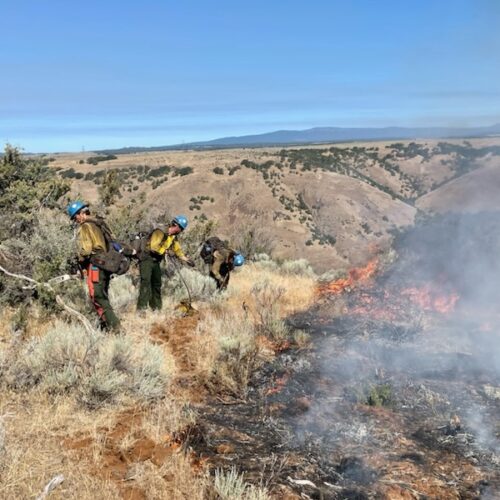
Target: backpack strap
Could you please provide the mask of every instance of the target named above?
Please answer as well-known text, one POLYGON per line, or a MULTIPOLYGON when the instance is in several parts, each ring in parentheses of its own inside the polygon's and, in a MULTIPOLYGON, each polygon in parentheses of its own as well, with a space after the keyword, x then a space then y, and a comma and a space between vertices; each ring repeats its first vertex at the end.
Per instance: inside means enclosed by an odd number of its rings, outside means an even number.
MULTIPOLYGON (((166 242, 170 235, 168 233, 168 229, 167 232, 164 232, 164 236, 161 241, 160 246, 163 246, 165 242, 166 242)), ((173 235, 174 237, 175 240, 175 235, 173 235)))
POLYGON ((89 222, 93 223, 99 228, 102 233, 106 243, 107 251, 109 251, 114 239, 112 232, 102 217, 93 217, 89 218, 89 222))

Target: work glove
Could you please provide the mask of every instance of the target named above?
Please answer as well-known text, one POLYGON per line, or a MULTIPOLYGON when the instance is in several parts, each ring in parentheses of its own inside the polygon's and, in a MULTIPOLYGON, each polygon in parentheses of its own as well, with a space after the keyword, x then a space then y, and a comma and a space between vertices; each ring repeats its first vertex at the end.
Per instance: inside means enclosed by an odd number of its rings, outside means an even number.
POLYGON ((122 245, 119 251, 119 253, 121 253, 127 257, 132 257, 136 255, 136 249, 132 248, 131 247, 127 245, 122 245))
POLYGON ((186 258, 184 261, 187 266, 188 264, 188 266, 193 268, 194 266, 195 268, 195 262, 190 258, 186 258))

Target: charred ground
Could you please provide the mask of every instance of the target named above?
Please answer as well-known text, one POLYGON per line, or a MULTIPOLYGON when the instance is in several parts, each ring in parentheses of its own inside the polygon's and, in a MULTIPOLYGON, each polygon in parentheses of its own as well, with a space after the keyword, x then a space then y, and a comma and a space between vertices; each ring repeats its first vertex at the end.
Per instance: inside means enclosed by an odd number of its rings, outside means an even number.
MULTIPOLYGON (((164 312, 135 315, 136 288, 132 274, 112 280, 112 294, 125 326, 122 337, 96 336, 98 349, 74 347, 90 339, 58 309, 49 293, 43 297, 22 288, 22 282, 2 278, 7 304, 0 329, 0 379, 4 396, 0 402, 0 489, 9 497, 34 497, 56 473, 67 477, 57 494, 81 494, 81 498, 144 498, 212 498, 239 481, 247 494, 324 498, 494 498, 498 488, 499 332, 496 199, 483 192, 491 212, 473 213, 465 195, 455 201, 461 215, 428 218, 419 213, 416 226, 407 232, 400 229, 415 217, 420 199, 428 203, 433 193, 479 177, 486 169, 489 181, 496 175, 498 156, 489 144, 461 144, 451 146, 418 144, 350 146, 345 153, 337 146, 296 150, 242 152, 177 153, 172 165, 141 166, 142 174, 130 187, 120 173, 135 175, 129 156, 103 159, 105 178, 120 182, 120 195, 106 210, 112 225, 122 236, 144 216, 156 224, 170 212, 192 207, 198 217, 183 242, 190 255, 212 226, 201 216, 206 212, 234 234, 253 235, 253 259, 232 277, 229 294, 213 298, 204 269, 181 271, 196 296, 199 315, 182 319, 176 304, 185 298, 185 288, 171 268, 164 312), (305 260, 285 261, 260 255, 255 223, 272 230, 282 250, 307 253, 320 270, 323 257, 330 272, 319 277, 305 260), (157 366, 162 370, 161 386, 150 385, 157 366), (372 222, 385 232, 387 246, 382 245, 372 222), (314 233, 324 239, 305 244, 314 233), (417 179, 425 183, 409 184, 402 180, 417 179), (232 472, 245 472, 245 482, 232 472), (110 374, 120 383, 109 385, 110 374)), ((2 265, 43 281, 62 272, 71 252, 72 234, 55 198, 48 208, 35 173, 55 182, 53 169, 41 169, 36 161, 24 172, 6 157, 7 178, 25 174, 26 182, 10 182, 4 202, 2 265), (16 227, 17 239, 8 234, 16 227)), ((98 202, 103 184, 73 182, 73 191, 98 202)), ((85 298, 76 285, 64 288, 67 298, 85 313, 85 298)), ((468 188, 473 193, 482 185, 472 183, 468 188)), ((83 162, 83 169, 94 169, 96 165, 83 162)), ((13 158, 22 166, 24 161, 17 153, 13 158)))
POLYGON ((500 431, 498 418, 500 407, 500 338, 498 334, 498 269, 494 257, 499 251, 499 224, 494 214, 440 217, 422 222, 397 239, 399 258, 373 279, 363 280, 335 295, 321 294, 316 306, 305 315, 291 318, 292 323, 312 333, 313 347, 306 351, 287 351, 256 375, 247 402, 231 405, 216 403, 206 411, 205 441, 195 447, 217 465, 227 467, 235 463, 247 470, 254 481, 265 480, 280 494, 293 492, 313 498, 496 498, 500 485, 500 431), (460 297, 448 310, 440 311, 438 297, 452 292, 460 297), (416 294, 404 295, 403 290, 413 287, 433 296, 423 299, 416 294), (367 306, 365 298, 368 293, 372 300, 367 306))

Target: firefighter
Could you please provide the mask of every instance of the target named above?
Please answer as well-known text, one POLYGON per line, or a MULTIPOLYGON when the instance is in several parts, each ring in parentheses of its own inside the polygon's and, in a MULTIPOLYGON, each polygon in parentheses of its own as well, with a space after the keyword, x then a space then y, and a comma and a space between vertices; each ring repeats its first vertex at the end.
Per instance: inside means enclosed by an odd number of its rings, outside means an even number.
POLYGON ((244 262, 244 257, 238 252, 231 249, 219 238, 214 236, 204 242, 201 249, 200 255, 205 263, 209 265, 209 275, 216 281, 217 289, 222 290, 226 289, 229 281, 231 271, 237 266, 241 266, 244 262))
POLYGON ((78 231, 77 236, 79 249, 78 254, 78 260, 82 275, 86 278, 89 295, 93 305, 99 317, 102 328, 115 331, 119 329, 120 323, 111 306, 108 295, 111 273, 104 270, 91 262, 93 256, 98 256, 107 252, 108 246, 104 233, 111 233, 102 219, 91 216, 88 204, 82 201, 75 201, 66 208, 71 220, 78 224, 78 231))
POLYGON ((166 232, 160 229, 156 229, 150 234, 145 243, 145 251, 138 253, 140 274, 140 287, 137 305, 137 310, 143 310, 149 307, 154 310, 160 310, 162 307, 162 298, 161 294, 162 284, 162 280, 160 264, 165 257, 168 251, 172 251, 179 260, 194 268, 194 262, 184 254, 177 238, 180 233, 185 230, 188 224, 187 218, 182 215, 178 215, 171 222, 166 232))

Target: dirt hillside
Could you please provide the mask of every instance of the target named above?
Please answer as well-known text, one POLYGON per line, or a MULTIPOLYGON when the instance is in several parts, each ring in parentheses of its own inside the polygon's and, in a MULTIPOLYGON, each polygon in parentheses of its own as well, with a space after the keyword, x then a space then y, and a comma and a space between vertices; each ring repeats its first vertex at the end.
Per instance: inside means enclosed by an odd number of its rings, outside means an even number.
POLYGON ((479 139, 467 141, 431 141, 354 144, 285 148, 231 149, 204 151, 176 151, 141 153, 110 156, 95 153, 59 154, 48 159, 50 165, 59 170, 60 174, 73 180, 73 196, 80 196, 95 204, 99 199, 98 189, 108 172, 113 171, 120 181, 120 196, 115 203, 123 206, 139 204, 176 213, 185 213, 192 221, 206 218, 217 221, 219 235, 231 239, 237 233, 256 226, 265 227, 273 236, 276 256, 286 258, 307 257, 319 271, 361 264, 366 261, 367 253, 386 248, 391 239, 391 230, 412 224, 418 209, 429 212, 457 209, 468 206, 478 209, 493 206, 482 195, 489 192, 488 200, 494 200, 500 161, 500 139, 479 139))

